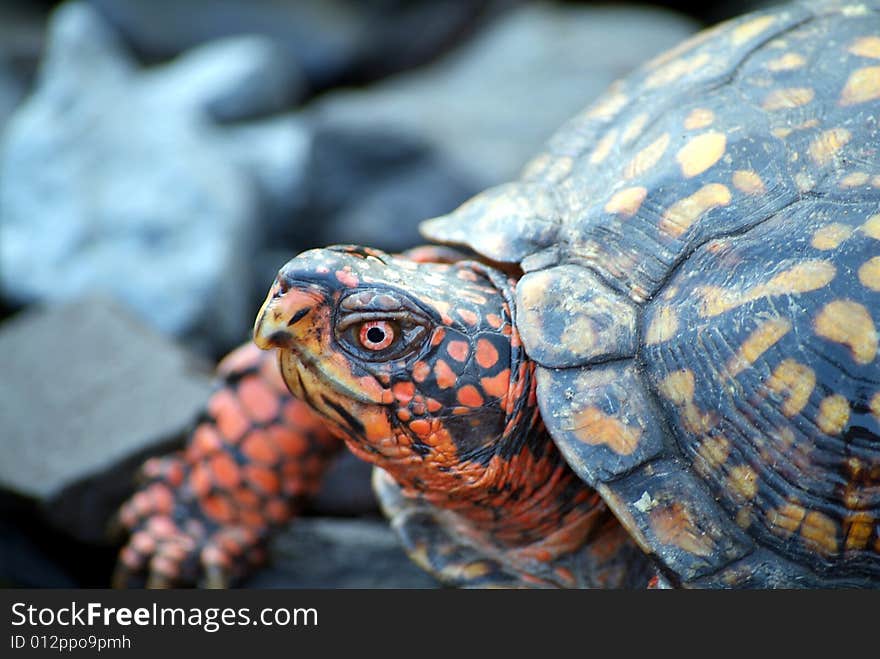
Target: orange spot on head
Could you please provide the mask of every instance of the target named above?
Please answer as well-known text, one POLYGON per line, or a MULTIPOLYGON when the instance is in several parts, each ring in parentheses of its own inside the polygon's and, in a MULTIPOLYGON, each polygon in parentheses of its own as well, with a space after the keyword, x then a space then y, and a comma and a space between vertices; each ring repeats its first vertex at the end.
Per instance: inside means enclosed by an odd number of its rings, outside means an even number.
POLYGON ((392 390, 394 396, 399 402, 406 404, 411 401, 415 392, 415 386, 410 382, 399 382, 392 386, 392 390))
POLYGON ((469 325, 473 326, 477 325, 478 319, 477 315, 473 312, 469 310, 465 309, 458 309, 456 313, 463 321, 469 325))
POLYGON ((463 341, 450 341, 446 348, 448 354, 454 359, 459 362, 466 362, 469 352, 469 346, 467 342, 463 341))
POLYGON ((410 429, 417 435, 420 437, 425 437, 430 433, 431 429, 430 423, 426 420, 422 419, 416 419, 409 424, 410 429))
POLYGON ((429 364, 423 361, 419 361, 414 364, 412 371, 412 376, 414 381, 421 383, 427 378, 431 371, 431 368, 429 364))
POLYGON ((359 282, 358 278, 350 272, 345 270, 338 270, 335 274, 338 281, 344 285, 350 287, 354 287, 358 286, 359 282))
POLYGON ((279 403, 276 395, 270 386, 254 376, 246 378, 239 383, 238 392, 242 405, 250 418, 259 423, 266 423, 277 416, 279 409, 279 403))
POLYGON ((510 384, 510 370, 506 369, 492 377, 485 377, 480 380, 483 391, 489 396, 500 398, 507 394, 510 384))
POLYGON ((479 407, 484 403, 483 398, 477 389, 477 388, 472 385, 467 385, 458 390, 457 398, 460 403, 469 407, 479 407))
POLYGON ((438 359, 435 364, 434 371, 437 384, 441 389, 453 387, 457 381, 457 376, 443 359, 438 359))

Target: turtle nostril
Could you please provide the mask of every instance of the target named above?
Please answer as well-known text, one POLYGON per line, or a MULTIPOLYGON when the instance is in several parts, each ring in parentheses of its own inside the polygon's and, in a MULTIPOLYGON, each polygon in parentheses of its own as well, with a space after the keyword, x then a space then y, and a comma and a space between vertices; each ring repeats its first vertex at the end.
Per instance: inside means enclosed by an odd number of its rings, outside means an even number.
POLYGON ((296 312, 291 318, 286 325, 289 327, 300 321, 302 319, 311 311, 312 307, 304 307, 296 312))

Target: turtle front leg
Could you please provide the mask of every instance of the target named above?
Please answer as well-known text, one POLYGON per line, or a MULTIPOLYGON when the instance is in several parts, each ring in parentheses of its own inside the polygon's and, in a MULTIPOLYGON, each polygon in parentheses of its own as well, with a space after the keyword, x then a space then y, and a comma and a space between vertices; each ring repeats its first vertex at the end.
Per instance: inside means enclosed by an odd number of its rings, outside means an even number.
POLYGON ((411 560, 446 586, 470 588, 507 588, 536 587, 534 583, 524 583, 519 575, 507 570, 502 562, 488 556, 483 552, 465 543, 461 536, 441 522, 437 516, 438 510, 429 504, 405 497, 398 484, 385 472, 378 467, 373 470, 372 484, 383 512, 388 518, 404 549, 411 560))
POLYGON ((217 367, 218 384, 184 449, 173 455, 151 459, 141 468, 145 483, 121 508, 117 521, 132 534, 120 552, 114 582, 116 588, 141 584, 153 587, 200 583, 208 587, 224 587, 247 574, 265 560, 265 544, 272 532, 293 517, 307 498, 316 492, 326 467, 343 445, 307 405, 291 396, 280 376, 276 354, 260 351, 251 342, 230 353, 217 367))
POLYGON ((447 586, 486 588, 621 588, 642 589, 648 587, 654 572, 653 566, 597 496, 595 506, 568 524, 532 543, 516 547, 504 546, 478 525, 450 510, 441 509, 419 498, 409 497, 392 477, 380 468, 374 468, 372 483, 383 512, 389 519, 410 559, 447 586), (583 539, 571 547, 569 538, 575 534, 583 539))

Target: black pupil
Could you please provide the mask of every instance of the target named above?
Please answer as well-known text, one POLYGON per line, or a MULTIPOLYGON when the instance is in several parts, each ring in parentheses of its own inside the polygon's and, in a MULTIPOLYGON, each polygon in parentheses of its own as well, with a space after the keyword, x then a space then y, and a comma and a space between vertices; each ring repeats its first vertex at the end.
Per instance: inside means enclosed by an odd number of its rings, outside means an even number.
POLYGON ((378 344, 382 342, 385 338, 385 332, 378 327, 373 326, 367 332, 367 339, 372 343, 378 344))

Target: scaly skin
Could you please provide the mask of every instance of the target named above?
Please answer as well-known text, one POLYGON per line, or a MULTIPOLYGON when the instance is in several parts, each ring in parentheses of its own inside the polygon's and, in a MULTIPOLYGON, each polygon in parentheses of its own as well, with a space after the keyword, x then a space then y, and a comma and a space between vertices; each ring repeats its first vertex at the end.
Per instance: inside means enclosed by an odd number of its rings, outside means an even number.
POLYGON ((302 402, 290 396, 280 376, 277 359, 248 343, 230 354, 218 365, 218 384, 183 452, 147 461, 141 471, 147 482, 121 509, 118 521, 132 533, 127 545, 121 550, 114 585, 136 585, 147 575, 147 585, 153 587, 197 583, 212 587, 226 586, 243 576, 265 560, 264 544, 273 531, 290 520, 308 497, 315 493, 329 461, 344 446, 328 429, 326 423, 302 402))
POLYGON ((641 556, 597 495, 570 470, 545 430, 536 404, 533 366, 522 349, 514 321, 511 280, 501 272, 470 260, 451 264, 421 263, 358 247, 338 247, 304 253, 283 267, 256 322, 255 343, 264 349, 279 348, 282 375, 295 396, 322 414, 355 454, 382 469, 377 489, 412 558, 444 581, 457 585, 500 585, 613 586, 646 584, 641 556))
MULTIPOLYGON (((210 586, 228 585, 264 560, 263 545, 273 531, 293 516, 303 499, 315 491, 328 461, 344 441, 355 454, 379 466, 373 482, 383 507, 413 560, 447 584, 459 586, 643 586, 647 580, 644 558, 598 497, 567 467, 542 424, 536 406, 533 367, 523 354, 513 322, 508 277, 481 264, 460 261, 461 254, 447 248, 426 246, 398 258, 362 249, 306 253, 298 262, 326 285, 320 296, 311 285, 282 294, 277 284, 258 322, 257 339, 264 347, 284 343, 279 358, 294 397, 290 396, 278 371, 279 357, 245 345, 220 363, 220 384, 182 454, 149 461, 143 469, 150 482, 124 506, 119 519, 134 533, 120 555, 117 585, 134 584, 147 572, 150 587, 200 582, 210 586), (378 265, 380 258, 422 292, 427 288, 436 292, 429 330, 411 327, 421 352, 408 351, 409 358, 364 362, 342 349, 335 335, 339 320, 335 303, 353 290, 367 290, 351 274, 368 261, 378 265), (298 350, 337 374, 321 380, 291 357, 292 328, 300 333, 298 350), (337 272, 326 270, 322 254, 344 260, 337 272), (452 291, 456 305, 440 301, 452 291), (267 312, 275 317, 275 330, 266 322, 267 312), (303 316, 297 302, 312 307, 303 316)), ((409 317, 427 320, 424 297, 409 297, 409 317)), ((387 306, 392 299, 367 293, 367 302, 387 306)), ((397 288, 384 290, 401 299, 397 288)), ((407 320, 396 313, 395 324, 407 320)))

